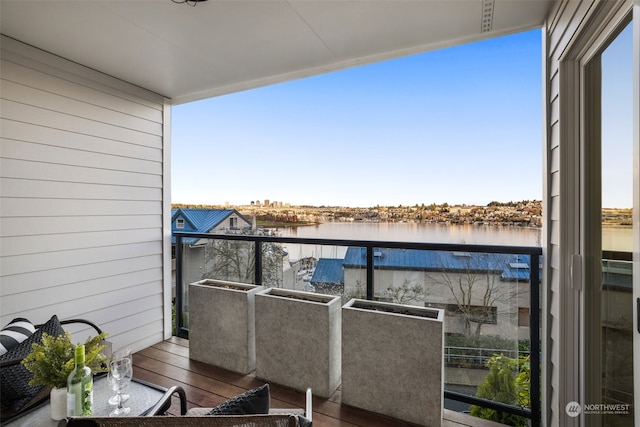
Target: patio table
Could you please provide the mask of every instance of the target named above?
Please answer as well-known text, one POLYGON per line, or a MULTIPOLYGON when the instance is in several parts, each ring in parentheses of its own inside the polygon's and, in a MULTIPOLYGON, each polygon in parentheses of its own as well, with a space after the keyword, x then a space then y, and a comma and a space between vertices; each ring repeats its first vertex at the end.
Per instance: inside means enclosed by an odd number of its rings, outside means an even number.
MULTIPOLYGON (((133 378, 125 393, 130 395, 129 399, 125 402, 125 406, 131 408, 130 416, 137 416, 141 415, 156 404, 164 394, 166 389, 157 385, 133 378)), ((48 400, 46 403, 39 406, 21 416, 1 425, 4 426, 54 427, 58 425, 59 421, 52 420, 48 400)), ((102 376, 94 378, 94 416, 109 416, 109 414, 115 407, 108 403, 108 399, 115 394, 109 386, 106 376, 102 376)))

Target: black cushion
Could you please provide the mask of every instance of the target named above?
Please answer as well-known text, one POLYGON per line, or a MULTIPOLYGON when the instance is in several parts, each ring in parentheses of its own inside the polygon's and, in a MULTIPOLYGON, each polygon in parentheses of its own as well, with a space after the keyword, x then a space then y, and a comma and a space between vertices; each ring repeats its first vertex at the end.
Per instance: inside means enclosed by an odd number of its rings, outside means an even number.
POLYGON ((308 419, 305 417, 301 415, 299 415, 298 418, 298 423, 299 427, 312 427, 312 422, 308 419))
MULTIPOLYGON (((0 394, 2 407, 6 407, 13 411, 18 411, 42 389, 42 385, 31 386, 28 383, 34 375, 21 364, 15 365, 7 366, 0 369, 0 394)), ((40 343, 43 334, 46 333, 54 337, 64 334, 64 330, 55 314, 50 320, 39 328, 28 338, 16 346, 0 357, 0 361, 21 360, 29 354, 33 343, 40 343)))
POLYGON ((15 318, 0 331, 0 356, 16 346, 31 336, 35 331, 35 327, 29 320, 22 318, 15 318))
POLYGON ((245 392, 213 408, 207 415, 247 415, 268 414, 270 406, 270 396, 269 385, 266 384, 262 386, 245 392))

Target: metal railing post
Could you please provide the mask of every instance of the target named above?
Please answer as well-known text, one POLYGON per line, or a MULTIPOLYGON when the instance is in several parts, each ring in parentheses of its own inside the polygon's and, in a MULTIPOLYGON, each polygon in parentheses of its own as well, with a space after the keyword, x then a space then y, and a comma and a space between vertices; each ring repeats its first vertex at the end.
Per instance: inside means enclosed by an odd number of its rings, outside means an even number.
POLYGON ((176 235, 176 282, 175 311, 175 331, 177 336, 182 336, 186 335, 186 331, 184 331, 182 322, 183 316, 183 277, 182 273, 183 267, 183 254, 182 235, 176 235))
POLYGON ((254 241, 255 247, 255 259, 254 263, 255 267, 255 272, 254 284, 258 285, 262 285, 262 252, 263 254, 262 247, 262 242, 258 240, 254 241))
POLYGON ((541 367, 540 340, 540 272, 539 267, 540 261, 538 253, 530 255, 530 340, 530 391, 531 413, 531 422, 534 427, 541 425, 541 378, 540 371, 541 367))
POLYGON ((374 296, 374 248, 371 246, 366 246, 366 278, 367 282, 366 291, 366 300, 373 300, 374 296))

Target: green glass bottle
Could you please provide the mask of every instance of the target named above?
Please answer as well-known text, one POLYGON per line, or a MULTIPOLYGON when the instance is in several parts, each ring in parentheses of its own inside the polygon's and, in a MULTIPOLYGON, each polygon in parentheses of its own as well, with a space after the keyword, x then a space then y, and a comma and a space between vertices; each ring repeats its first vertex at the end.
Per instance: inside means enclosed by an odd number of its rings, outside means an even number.
POLYGON ((75 348, 75 368, 68 377, 67 384, 67 416, 88 416, 92 415, 93 407, 93 376, 90 368, 85 365, 85 346, 79 343, 75 348))

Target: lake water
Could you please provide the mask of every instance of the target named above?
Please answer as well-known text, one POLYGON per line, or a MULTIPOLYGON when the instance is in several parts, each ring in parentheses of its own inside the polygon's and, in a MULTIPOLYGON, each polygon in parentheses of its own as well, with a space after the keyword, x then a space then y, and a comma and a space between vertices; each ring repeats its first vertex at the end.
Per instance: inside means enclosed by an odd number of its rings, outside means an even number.
POLYGON ((317 225, 300 227, 287 227, 278 229, 283 237, 320 238, 401 241, 433 243, 472 244, 531 246, 540 246, 542 229, 538 228, 464 225, 456 225, 412 223, 398 223, 344 222, 328 222, 317 225))
MULTIPOLYGON (((409 223, 333 222, 327 222, 318 225, 299 227, 288 227, 278 228, 279 234, 284 237, 317 238, 370 240, 410 242, 467 244, 505 245, 518 246, 541 246, 542 229, 538 228, 532 228, 489 226, 409 223)), ((333 258, 342 256, 347 248, 323 247, 317 247, 313 245, 293 245, 289 244, 285 246, 293 260, 308 256, 333 258)))
MULTIPOLYGON (((284 237, 321 238, 422 242, 431 243, 474 244, 523 246, 542 246, 542 228, 536 228, 466 225, 451 225, 427 223, 401 223, 339 222, 327 222, 318 225, 299 227, 288 227, 278 228, 279 233, 284 237)), ((608 250, 631 251, 633 246, 631 228, 621 227, 611 227, 603 229, 603 247, 608 250)), ((322 257, 338 257, 343 256, 344 248, 317 247, 310 245, 286 245, 291 258, 296 259, 307 256, 322 257)))

